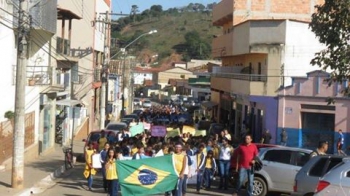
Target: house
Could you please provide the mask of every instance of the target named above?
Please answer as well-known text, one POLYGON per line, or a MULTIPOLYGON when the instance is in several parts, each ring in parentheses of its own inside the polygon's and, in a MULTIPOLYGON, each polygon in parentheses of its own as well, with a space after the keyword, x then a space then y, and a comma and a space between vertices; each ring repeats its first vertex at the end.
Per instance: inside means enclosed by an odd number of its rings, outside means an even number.
POLYGON ((212 56, 222 59, 222 67, 214 67, 211 77, 211 101, 219 104, 218 109, 213 111, 217 121, 226 124, 237 138, 244 127, 250 130, 255 141, 259 141, 263 130, 269 129, 273 137, 272 141, 276 141, 277 127, 277 110, 278 104, 277 93, 279 88, 290 85, 292 81, 292 76, 306 76, 306 73, 319 68, 310 65, 310 61, 314 57, 314 53, 324 48, 319 42, 309 28, 308 24, 314 11, 313 5, 319 4, 319 0, 308 0, 301 2, 297 2, 286 0, 279 0, 278 4, 268 1, 259 1, 252 3, 247 0, 223 0, 213 8, 213 24, 222 28, 222 34, 213 39, 212 46, 212 56), (294 37, 297 32, 298 36, 294 37))
MULTIPOLYGON (((23 155, 26 162, 33 160, 40 154, 53 148, 54 144, 54 139, 55 125, 50 124, 55 118, 55 108, 56 94, 63 90, 63 86, 57 84, 52 73, 54 66, 51 62, 54 61, 53 54, 51 50, 53 37, 56 31, 56 17, 55 13, 57 8, 57 1, 42 2, 37 1, 35 2, 28 2, 28 9, 24 11, 32 16, 32 25, 30 31, 30 39, 27 39, 28 47, 28 55, 26 71, 24 76, 27 82, 25 89, 25 102, 24 145, 25 151, 23 155)), ((0 164, 7 169, 11 168, 12 158, 14 126, 11 116, 4 115, 13 113, 15 109, 15 91, 17 60, 17 48, 16 31, 18 23, 18 7, 13 5, 14 3, 18 4, 18 1, 0 1, 0 42, 2 70, 0 80, 0 84, 3 94, 0 99, 1 104, 0 107, 0 149, 2 149, 2 153, 0 153, 0 164)))
POLYGON ((158 72, 158 83, 163 89, 168 83, 169 79, 183 79, 194 78, 196 77, 192 72, 180 67, 175 67, 164 71, 158 72))
POLYGON ((282 129, 286 129, 288 136, 287 146, 301 147, 313 149, 317 148, 318 142, 324 140, 329 142, 329 152, 331 153, 336 152, 334 148, 336 146, 335 143, 339 137, 337 131, 342 129, 346 139, 345 144, 346 148, 350 143, 350 135, 348 131, 350 128, 350 121, 348 117, 350 109, 350 99, 342 94, 342 91, 348 86, 348 81, 344 81, 343 83, 333 82, 330 86, 327 80, 330 78, 330 74, 326 72, 317 70, 317 71, 310 72, 304 77, 292 77, 292 84, 279 90, 278 95, 278 130, 277 135, 280 135, 282 129))
MULTIPOLYGON (((68 40, 69 54, 64 57, 60 63, 67 67, 60 67, 61 83, 71 86, 71 91, 65 94, 60 98, 78 100, 82 103, 83 110, 77 111, 79 115, 88 117, 88 121, 83 123, 88 123, 87 130, 83 131, 86 133, 90 130, 98 128, 100 124, 101 116, 100 117, 101 89, 102 82, 101 73, 105 46, 105 37, 109 40, 108 31, 105 33, 105 24, 101 22, 91 22, 95 19, 102 21, 106 19, 106 12, 111 10, 111 6, 110 1, 105 0, 89 1, 67 0, 60 0, 58 3, 58 9, 63 11, 67 10, 79 17, 79 20, 73 20, 69 18, 65 18, 66 21, 62 20, 57 24, 57 37, 64 40, 68 40), (69 30, 70 24, 75 29, 69 30), (67 73, 70 73, 70 78, 68 78, 67 73), (64 79, 62 73, 66 75, 64 79)), ((70 109, 66 109, 67 116, 72 116, 74 110, 70 109)), ((110 93, 106 93, 106 97, 110 97, 110 93)), ((75 127, 74 130, 76 131, 76 123, 74 123, 75 127)))

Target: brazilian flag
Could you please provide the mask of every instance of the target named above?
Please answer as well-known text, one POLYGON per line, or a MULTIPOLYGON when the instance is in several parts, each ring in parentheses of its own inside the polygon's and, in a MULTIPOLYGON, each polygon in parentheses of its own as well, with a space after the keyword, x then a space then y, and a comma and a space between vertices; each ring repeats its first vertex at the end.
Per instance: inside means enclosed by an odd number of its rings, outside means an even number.
POLYGON ((121 186, 121 191, 123 196, 130 196, 149 195, 163 193, 174 190, 176 187, 178 180, 178 176, 175 170, 174 165, 173 158, 170 154, 165 156, 157 157, 145 159, 133 160, 117 161, 117 169, 119 182, 121 186))

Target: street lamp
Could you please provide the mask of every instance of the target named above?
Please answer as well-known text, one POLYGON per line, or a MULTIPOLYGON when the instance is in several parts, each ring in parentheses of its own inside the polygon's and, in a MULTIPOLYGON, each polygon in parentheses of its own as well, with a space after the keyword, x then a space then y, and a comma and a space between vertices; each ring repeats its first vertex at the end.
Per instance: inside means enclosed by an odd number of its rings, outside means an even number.
MULTIPOLYGON (((123 90, 122 97, 122 104, 121 117, 123 117, 125 113, 125 107, 124 109, 125 99, 125 69, 126 53, 126 49, 131 45, 144 36, 153 34, 159 32, 156 30, 152 30, 147 33, 142 34, 128 44, 117 53, 111 57, 111 59, 116 56, 120 53, 123 52, 124 56, 123 54, 123 79, 122 92, 123 90)), ((131 71, 129 71, 129 75, 128 77, 130 78, 130 75, 131 71)), ((128 83, 130 83, 130 80, 129 78, 128 82, 129 81, 128 83)), ((130 88, 127 89, 131 90, 130 88)), ((130 96, 129 99, 131 98, 130 96)), ((132 101, 131 99, 130 101, 132 101)), ((130 68, 131 70, 131 67, 130 68)))
POLYGON ((142 37, 146 35, 150 35, 159 32, 156 30, 152 30, 146 33, 142 34, 138 37, 132 41, 127 45, 123 48, 121 48, 121 50, 112 56, 110 59, 112 59, 122 52, 123 53, 125 53, 127 48, 142 37))

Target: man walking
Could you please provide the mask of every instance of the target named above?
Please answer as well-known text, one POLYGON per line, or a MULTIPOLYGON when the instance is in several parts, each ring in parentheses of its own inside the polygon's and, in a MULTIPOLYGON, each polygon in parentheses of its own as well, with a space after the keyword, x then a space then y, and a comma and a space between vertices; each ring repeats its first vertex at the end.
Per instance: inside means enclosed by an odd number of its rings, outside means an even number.
POLYGON ((280 133, 281 138, 281 142, 279 143, 283 146, 286 146, 287 144, 287 142, 288 136, 286 131, 283 127, 281 134, 280 133))
POLYGON ((258 152, 257 148, 255 144, 252 144, 252 136, 250 135, 246 135, 244 144, 241 144, 237 150, 238 150, 237 154, 236 169, 237 173, 239 169, 239 178, 235 192, 234 191, 233 196, 237 196, 237 195, 240 191, 242 185, 246 178, 248 178, 248 184, 247 191, 249 196, 252 196, 253 188, 254 171, 253 167, 255 162, 254 159, 258 154, 258 152))
POLYGON ((339 136, 337 144, 337 149, 338 155, 347 156, 342 149, 344 144, 344 136, 341 129, 339 129, 338 134, 339 132, 339 136))

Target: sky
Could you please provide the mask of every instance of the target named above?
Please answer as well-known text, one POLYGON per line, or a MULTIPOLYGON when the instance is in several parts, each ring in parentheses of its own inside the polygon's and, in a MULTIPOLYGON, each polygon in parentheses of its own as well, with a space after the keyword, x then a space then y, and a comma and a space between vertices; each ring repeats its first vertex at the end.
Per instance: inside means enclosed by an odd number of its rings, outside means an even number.
POLYGON ((112 2, 113 8, 113 12, 115 13, 119 13, 122 11, 123 14, 129 14, 131 10, 131 6, 136 4, 139 8, 140 13, 141 12, 145 10, 150 8, 153 5, 161 5, 163 8, 163 10, 166 10, 170 8, 177 7, 185 6, 191 3, 200 3, 206 6, 208 4, 215 2, 220 2, 220 0, 113 0, 112 2))

